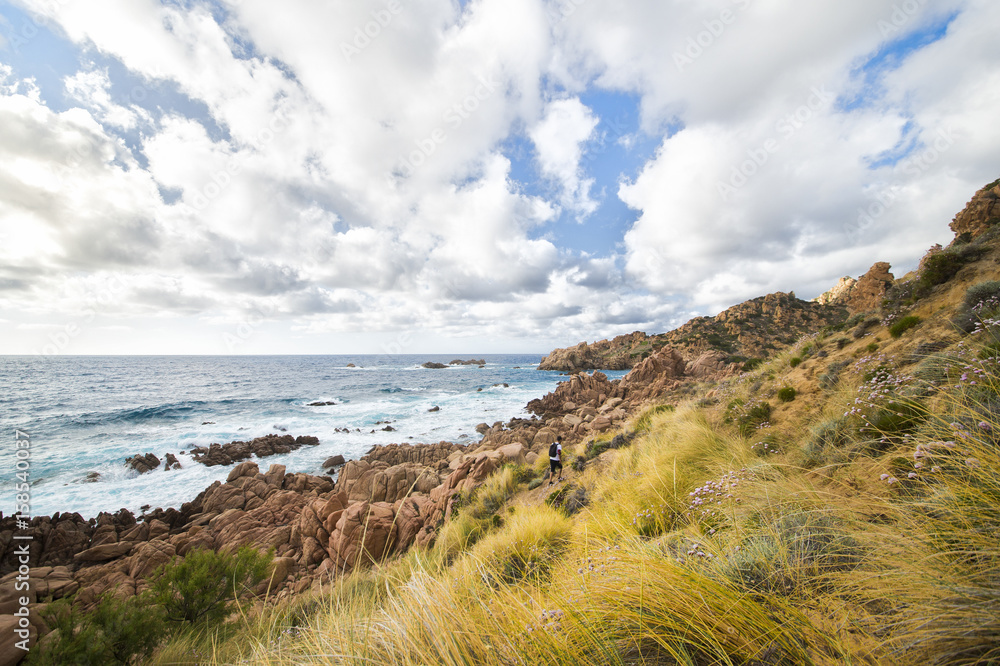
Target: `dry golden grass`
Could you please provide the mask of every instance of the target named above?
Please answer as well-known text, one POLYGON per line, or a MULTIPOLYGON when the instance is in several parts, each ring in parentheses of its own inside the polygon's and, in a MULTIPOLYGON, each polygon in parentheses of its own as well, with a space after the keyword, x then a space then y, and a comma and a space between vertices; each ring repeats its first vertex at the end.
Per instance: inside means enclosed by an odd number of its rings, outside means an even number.
POLYGON ((977 361, 975 351, 950 350, 920 366, 925 376, 949 378, 946 386, 918 378, 893 391, 917 396, 927 415, 918 427, 879 433, 860 431, 858 417, 846 417, 864 377, 846 365, 837 383, 821 388, 818 377, 833 363, 864 357, 871 335, 838 347, 829 337, 803 341, 750 374, 713 389, 714 403, 694 401, 648 418, 648 429, 628 447, 606 453, 568 481, 585 496, 586 506, 572 515, 544 503, 552 488, 529 491, 511 468, 494 475, 443 528, 433 550, 410 553, 377 569, 352 573, 314 597, 246 616, 245 630, 216 638, 178 639, 159 652, 156 663, 176 663, 196 649, 206 663, 303 664, 698 664, 984 664, 1000 662, 1000 369, 995 361, 977 361), (775 412, 771 426, 742 437, 724 419, 730 401, 763 396, 785 384, 801 388, 800 397, 775 412), (809 345, 830 351, 791 370, 787 360, 809 345), (967 364, 980 369, 975 386, 959 379, 967 364), (754 444, 771 434, 776 450, 763 451, 754 444))

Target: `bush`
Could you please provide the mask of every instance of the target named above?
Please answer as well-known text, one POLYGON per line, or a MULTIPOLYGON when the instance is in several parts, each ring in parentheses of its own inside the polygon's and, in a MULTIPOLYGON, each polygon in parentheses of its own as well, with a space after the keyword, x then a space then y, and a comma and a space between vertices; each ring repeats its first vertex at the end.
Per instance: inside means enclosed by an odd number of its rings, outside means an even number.
POLYGON ((166 633, 152 628, 163 626, 163 611, 144 597, 132 597, 122 602, 107 594, 92 612, 81 615, 73 607, 70 601, 64 600, 49 605, 44 614, 54 633, 45 651, 33 651, 25 663, 32 664, 59 665, 66 664, 125 664, 142 662, 150 656, 158 643, 166 637, 166 633))
POLYGON ((899 338, 904 332, 914 327, 922 320, 916 316, 910 315, 904 317, 893 323, 889 329, 890 335, 895 338, 899 338))
POLYGON ((749 372, 759 367, 764 361, 764 359, 758 358, 752 358, 747 360, 743 363, 742 370, 745 372, 749 372))
POLYGON ((969 245, 941 251, 926 257, 920 276, 920 286, 926 289, 943 283, 951 279, 966 264, 979 258, 983 252, 982 248, 969 245))
POLYGON ((852 335, 855 339, 859 339, 867 334, 875 326, 879 325, 880 320, 876 317, 863 320, 853 331, 852 335))
POLYGON ((785 403, 793 401, 795 399, 797 392, 793 387, 783 387, 778 391, 777 396, 780 401, 785 403))
POLYGON ((248 546, 243 546, 234 555, 206 549, 192 551, 183 559, 164 566, 156 571, 151 580, 151 591, 156 604, 161 605, 168 620, 182 623, 211 625, 222 621, 230 614, 232 602, 243 593, 249 591, 266 577, 273 553, 264 554, 248 546))
POLYGON ((634 439, 638 434, 638 430, 627 433, 621 433, 617 435, 609 441, 592 441, 587 444, 582 459, 590 460, 598 456, 608 450, 623 448, 630 445, 634 439))
POLYGON ((978 305, 993 298, 1000 297, 1000 281, 992 280, 978 283, 968 288, 965 295, 964 304, 970 308, 974 308, 978 305))
POLYGON ((876 342, 870 342, 866 347, 866 351, 869 353, 874 353, 878 348, 878 343, 876 342))
POLYGON ((796 367, 802 363, 802 358, 800 357, 793 357, 790 361, 789 363, 791 368, 795 368, 796 367))
POLYGON ((724 418, 725 423, 735 423, 743 436, 750 436, 760 425, 769 421, 772 411, 770 403, 754 399, 745 404, 741 399, 736 399, 728 405, 724 418))

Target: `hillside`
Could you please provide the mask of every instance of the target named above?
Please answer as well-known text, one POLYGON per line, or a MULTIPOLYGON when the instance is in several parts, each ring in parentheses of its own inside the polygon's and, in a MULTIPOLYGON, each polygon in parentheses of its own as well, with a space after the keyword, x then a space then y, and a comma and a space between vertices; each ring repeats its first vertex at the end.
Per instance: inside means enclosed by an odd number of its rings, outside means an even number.
MULTIPOLYGON (((534 417, 479 427, 483 440, 471 446, 381 447, 345 466, 335 486, 297 504, 277 595, 258 590, 225 625, 173 633, 153 652, 151 663, 602 664, 983 664, 1000 661, 1000 518, 1000 226, 996 217, 1000 181, 979 192, 951 226, 956 236, 948 246, 932 248, 915 272, 895 280, 882 263, 826 303, 803 303, 790 294, 772 294, 682 326, 661 346, 635 333, 619 346, 648 344, 624 379, 611 381, 600 372, 579 373, 529 405, 534 417), (546 478, 548 445, 558 435, 565 441, 565 481, 554 485, 546 478), (792 341, 769 329, 780 320, 802 329, 792 341)), ((257 509, 208 515, 205 506, 256 486, 253 465, 203 497, 182 537, 192 541, 224 524, 243 525, 257 509)))
POLYGON ((848 311, 842 300, 825 303, 803 301, 791 293, 778 292, 750 300, 732 307, 713 317, 696 317, 671 332, 653 335, 638 332, 589 344, 585 342, 569 348, 555 350, 542 360, 539 369, 575 372, 590 370, 621 370, 633 368, 641 361, 664 347, 672 347, 689 362, 708 352, 716 352, 729 363, 741 364, 750 359, 762 358, 791 344, 802 335, 845 320, 848 311))

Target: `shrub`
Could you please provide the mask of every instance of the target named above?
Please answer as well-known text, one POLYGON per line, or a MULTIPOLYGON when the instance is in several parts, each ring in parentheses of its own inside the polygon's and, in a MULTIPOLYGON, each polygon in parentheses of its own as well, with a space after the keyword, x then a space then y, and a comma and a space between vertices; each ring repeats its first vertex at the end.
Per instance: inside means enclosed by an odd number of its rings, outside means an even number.
POLYGON ((983 302, 995 297, 1000 297, 1000 281, 993 280, 978 283, 968 288, 965 295, 964 302, 966 306, 973 308, 983 302))
POLYGON ((889 329, 889 333, 895 338, 899 338, 904 332, 914 327, 922 320, 916 316, 910 315, 904 317, 893 323, 889 329))
POLYGON ((759 367, 764 361, 764 359, 758 358, 753 358, 746 360, 743 364, 742 369, 745 373, 753 370, 759 367))
POLYGON ((802 362, 802 358, 800 357, 794 357, 789 361, 790 367, 794 368, 801 364, 802 362))
POLYGON ((793 387, 783 387, 778 391, 777 396, 780 401, 785 403, 793 401, 795 399, 797 392, 793 387))
POLYGON ((743 436, 749 436, 764 423, 769 421, 772 411, 770 403, 754 399, 745 404, 741 399, 736 399, 728 405, 724 418, 725 423, 735 423, 743 436))
POLYGON ((865 348, 868 353, 873 353, 878 350, 878 343, 876 342, 871 342, 865 348))
POLYGON ((134 597, 121 601, 107 594, 92 612, 80 615, 66 599, 49 605, 44 614, 54 633, 45 651, 33 651, 26 663, 33 664, 57 665, 75 663, 98 664, 125 664, 142 662, 150 656, 160 641, 166 637, 165 631, 152 631, 152 627, 162 627, 163 611, 144 596, 134 597))
POLYGON ((879 325, 880 321, 877 317, 873 317, 864 320, 856 327, 852 333, 852 335, 855 339, 859 339, 867 334, 870 330, 872 328, 879 325))
POLYGON ((271 552, 264 554, 248 546, 242 546, 235 555, 206 549, 195 550, 179 561, 163 566, 154 573, 151 582, 151 592, 156 603, 162 606, 167 619, 176 622, 211 625, 222 621, 230 614, 232 602, 242 594, 249 591, 266 577, 272 556, 271 552))
POLYGON ((981 256, 983 249, 972 245, 968 245, 944 250, 931 255, 926 258, 920 275, 920 286, 926 289, 943 283, 951 279, 966 264, 977 259, 981 256))
POLYGON ((627 433, 621 433, 617 435, 609 441, 604 441, 598 440, 589 442, 586 446, 582 459, 590 460, 609 450, 622 448, 630 445, 634 439, 638 435, 638 431, 634 431, 627 433))

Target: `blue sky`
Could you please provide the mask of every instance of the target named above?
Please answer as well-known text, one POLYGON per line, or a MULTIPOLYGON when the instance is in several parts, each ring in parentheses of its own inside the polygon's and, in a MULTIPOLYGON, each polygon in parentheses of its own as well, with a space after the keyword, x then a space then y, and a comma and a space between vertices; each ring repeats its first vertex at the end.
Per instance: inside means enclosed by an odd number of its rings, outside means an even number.
POLYGON ((1000 50, 989 29, 1000 22, 1000 8, 985 0, 846 1, 774 6, 746 0, 701 0, 685 3, 519 0, 442 0, 394 5, 378 0, 282 3, 136 0, 0 1, 0 128, 0 253, 0 353, 367 353, 402 347, 411 352, 536 352, 638 330, 659 332, 770 291, 791 291, 808 298, 884 259, 905 273, 932 243, 949 241, 948 222, 976 189, 999 176, 1000 134, 993 119, 1000 88, 1000 50), (879 199, 893 202, 873 222, 860 215, 879 199))

